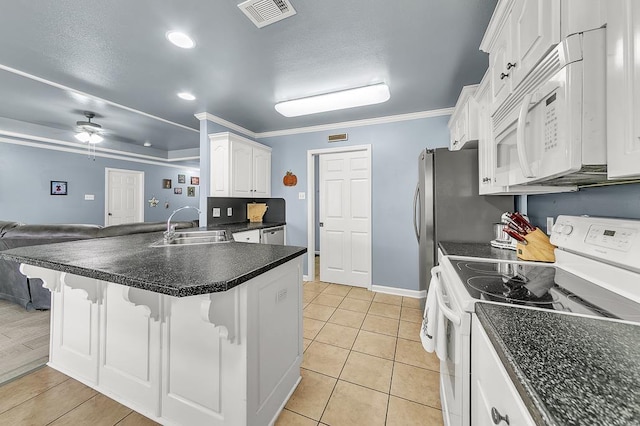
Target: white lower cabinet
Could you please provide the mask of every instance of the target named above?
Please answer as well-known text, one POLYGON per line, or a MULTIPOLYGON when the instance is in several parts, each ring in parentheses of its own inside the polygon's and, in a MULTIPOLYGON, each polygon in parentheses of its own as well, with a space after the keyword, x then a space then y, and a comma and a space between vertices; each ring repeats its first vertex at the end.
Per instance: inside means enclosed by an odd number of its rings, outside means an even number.
POLYGON ((528 425, 536 425, 517 392, 515 387, 478 319, 474 316, 472 324, 471 399, 471 426, 507 425, 511 426, 528 425))
POLYGON ((237 242, 260 243, 260 231, 257 229, 253 230, 238 232, 232 234, 235 241, 237 242))
POLYGON ((113 283, 23 264, 20 269, 26 276, 41 278, 52 293, 52 327, 49 365, 157 422, 167 425, 209 425, 260 426, 274 423, 277 415, 299 382, 303 347, 302 334, 302 257, 298 257, 227 291, 179 298, 113 283))

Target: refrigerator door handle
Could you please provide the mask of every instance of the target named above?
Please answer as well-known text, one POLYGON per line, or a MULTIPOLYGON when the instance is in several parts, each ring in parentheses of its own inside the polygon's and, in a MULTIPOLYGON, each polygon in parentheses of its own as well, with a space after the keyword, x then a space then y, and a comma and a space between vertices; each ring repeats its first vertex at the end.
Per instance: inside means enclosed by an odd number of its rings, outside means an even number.
POLYGON ((416 185, 415 194, 414 192, 413 211, 413 217, 414 229, 416 237, 418 242, 420 242, 420 231, 417 222, 417 218, 416 209, 419 196, 419 181, 416 185))

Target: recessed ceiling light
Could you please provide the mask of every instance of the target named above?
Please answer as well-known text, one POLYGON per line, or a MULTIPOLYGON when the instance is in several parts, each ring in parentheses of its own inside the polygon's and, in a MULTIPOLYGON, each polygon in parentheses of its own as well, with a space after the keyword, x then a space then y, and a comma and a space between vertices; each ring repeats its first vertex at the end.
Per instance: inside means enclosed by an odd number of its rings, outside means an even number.
POLYGON ((390 98, 390 94, 388 86, 382 83, 372 85, 309 97, 282 102, 275 105, 275 109, 281 114, 287 117, 294 117, 298 116, 342 109, 381 103, 386 101, 390 98))
POLYGON ((196 98, 193 94, 186 92, 181 92, 176 95, 182 99, 190 101, 195 100, 196 98))
POLYGON ((152 145, 151 143, 147 141, 148 142, 144 142, 143 146, 147 147, 151 147, 152 145))
POLYGON ((181 48, 190 49, 196 46, 194 40, 184 33, 177 31, 170 31, 166 33, 166 38, 173 44, 181 48))

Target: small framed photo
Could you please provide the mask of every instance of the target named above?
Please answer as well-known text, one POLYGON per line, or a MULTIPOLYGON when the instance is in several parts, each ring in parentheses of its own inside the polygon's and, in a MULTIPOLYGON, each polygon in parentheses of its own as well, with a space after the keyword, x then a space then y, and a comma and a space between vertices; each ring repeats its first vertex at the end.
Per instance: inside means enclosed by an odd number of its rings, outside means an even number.
POLYGON ((170 189, 172 188, 172 184, 171 179, 164 179, 162 180, 163 188, 166 189, 170 189))
POLYGON ((182 189, 181 187, 178 187, 174 188, 174 194, 182 194, 182 189))
POLYGON ((67 195, 67 182, 65 181, 50 181, 51 186, 50 187, 50 194, 53 195, 67 195))
POLYGON ((199 177, 195 176, 192 176, 191 179, 191 185, 199 185, 199 177))
POLYGON ((195 188, 194 186, 190 186, 188 187, 187 188, 187 196, 190 197, 195 197, 195 188))
POLYGON ((183 174, 178 174, 178 183, 182 183, 182 184, 186 183, 186 176, 183 174))

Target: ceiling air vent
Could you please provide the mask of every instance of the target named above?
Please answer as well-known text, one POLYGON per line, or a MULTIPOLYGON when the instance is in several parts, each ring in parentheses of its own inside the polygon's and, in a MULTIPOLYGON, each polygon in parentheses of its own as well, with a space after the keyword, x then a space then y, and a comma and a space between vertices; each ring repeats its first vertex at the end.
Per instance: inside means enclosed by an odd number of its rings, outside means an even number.
POLYGON ((337 134, 329 135, 328 138, 328 142, 334 142, 347 141, 348 139, 348 135, 347 133, 343 133, 341 134, 337 134))
POLYGON ((248 0, 238 5, 238 6, 247 17, 259 28, 263 27, 281 20, 296 14, 296 11, 288 0, 248 0))

